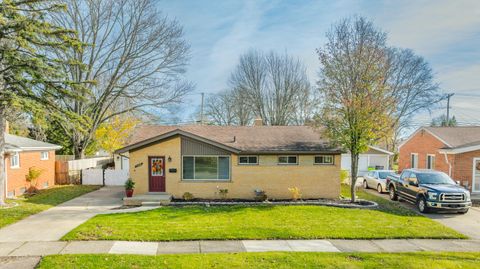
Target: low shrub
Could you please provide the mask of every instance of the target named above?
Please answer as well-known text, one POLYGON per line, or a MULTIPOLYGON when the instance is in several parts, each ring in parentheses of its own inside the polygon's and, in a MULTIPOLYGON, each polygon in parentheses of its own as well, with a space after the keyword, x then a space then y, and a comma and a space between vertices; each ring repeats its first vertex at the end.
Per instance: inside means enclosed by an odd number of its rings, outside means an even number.
POLYGON ((185 192, 182 196, 182 197, 185 201, 189 201, 194 199, 194 195, 193 194, 189 192, 185 192))
POLYGON ((293 201, 297 201, 297 200, 301 199, 302 195, 300 189, 297 187, 291 187, 293 188, 288 188, 289 192, 290 191, 292 198, 293 201))

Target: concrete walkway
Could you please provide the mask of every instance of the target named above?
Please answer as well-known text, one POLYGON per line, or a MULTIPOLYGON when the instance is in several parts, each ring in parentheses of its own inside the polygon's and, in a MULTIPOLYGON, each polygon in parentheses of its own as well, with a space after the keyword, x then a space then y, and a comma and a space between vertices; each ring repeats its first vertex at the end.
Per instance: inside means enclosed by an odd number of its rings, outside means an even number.
POLYGON ((123 187, 105 187, 96 191, 91 192, 34 215, 28 217, 18 222, 0 229, 0 242, 51 241, 56 241, 76 227, 96 215, 103 213, 112 212, 111 208, 122 206, 122 199, 124 192, 123 187))
POLYGON ((480 240, 445 240, 411 239, 405 240, 399 239, 397 240, 249 240, 227 241, 192 241, 158 242, 118 241, 77 241, 65 242, 61 241, 43 242, 20 242, 0 243, 0 257, 42 256, 56 254, 132 254, 149 255, 191 253, 222 253, 255 252, 285 251, 290 252, 405 252, 428 251, 480 252, 480 240))

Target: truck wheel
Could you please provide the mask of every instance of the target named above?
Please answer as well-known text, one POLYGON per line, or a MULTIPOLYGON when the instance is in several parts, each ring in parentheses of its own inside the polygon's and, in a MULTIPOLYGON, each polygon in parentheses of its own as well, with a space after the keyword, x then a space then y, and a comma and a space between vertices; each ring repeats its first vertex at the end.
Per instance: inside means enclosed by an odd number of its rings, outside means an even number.
POLYGON ((418 197, 417 200, 417 209, 418 209, 420 213, 428 213, 430 211, 427 205, 426 200, 424 197, 418 197))
POLYGON ((466 214, 469 210, 470 209, 464 209, 466 210, 458 211, 458 213, 462 214, 466 214))
POLYGON ((383 193, 383 190, 380 183, 379 185, 378 183, 377 188, 377 192, 379 193, 383 193))
POLYGON ((389 189, 389 196, 392 201, 396 201, 398 200, 398 196, 395 191, 395 188, 392 186, 390 186, 389 189))
POLYGON ((363 184, 363 188, 366 189, 368 189, 368 184, 366 180, 364 180, 363 184))

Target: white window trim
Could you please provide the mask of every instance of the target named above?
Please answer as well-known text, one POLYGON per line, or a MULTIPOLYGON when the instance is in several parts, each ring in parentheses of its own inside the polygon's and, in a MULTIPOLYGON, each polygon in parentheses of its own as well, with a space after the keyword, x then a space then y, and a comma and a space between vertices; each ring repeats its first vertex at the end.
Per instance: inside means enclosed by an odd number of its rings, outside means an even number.
POLYGON ((314 164, 317 165, 333 165, 335 164, 335 160, 334 155, 331 155, 326 154, 322 155, 315 155, 314 158, 314 164), (330 163, 318 163, 315 161, 316 157, 324 157, 327 156, 332 158, 332 162, 330 163))
POLYGON ((19 152, 14 152, 14 153, 10 155, 10 168, 15 169, 20 168, 20 156, 19 152), (14 155, 15 156, 17 157, 17 161, 16 165, 13 165, 12 163, 14 155))
POLYGON ((40 160, 49 160, 49 151, 43 151, 40 153, 41 157, 40 155, 40 160), (46 158, 44 158, 43 154, 46 153, 46 158))
POLYGON ((182 155, 181 179, 181 181, 194 182, 203 182, 227 182, 231 181, 231 159, 229 155, 182 155), (195 157, 216 157, 217 159, 217 176, 218 178, 219 164, 219 160, 218 162, 219 157, 224 157, 228 158, 229 164, 229 178, 227 179, 195 179, 195 157), (194 158, 193 167, 194 178, 192 179, 184 179, 183 171, 184 163, 184 157, 192 157, 194 158))
POLYGON ((435 169, 435 167, 436 155, 434 154, 427 154, 426 157, 427 155, 426 160, 426 169, 435 169), (429 161, 429 157, 433 157, 432 167, 430 168, 428 167, 429 161))
POLYGON ((298 155, 278 155, 277 160, 277 164, 280 165, 297 165, 299 164, 298 155), (280 163, 280 157, 287 157, 287 161, 289 157, 294 157, 296 158, 296 162, 294 163, 280 163))
POLYGON ((238 165, 258 165, 259 163, 259 156, 257 155, 238 155, 238 165), (249 158, 252 157, 256 157, 256 163, 241 163, 240 160, 241 157, 245 157, 249 158))
POLYGON ((411 153, 410 156, 410 165, 411 167, 409 168, 414 168, 412 169, 418 168, 419 160, 418 155, 419 157, 418 153, 411 153), (413 167, 412 162, 413 158, 412 160, 412 156, 416 156, 416 165, 417 166, 413 167))

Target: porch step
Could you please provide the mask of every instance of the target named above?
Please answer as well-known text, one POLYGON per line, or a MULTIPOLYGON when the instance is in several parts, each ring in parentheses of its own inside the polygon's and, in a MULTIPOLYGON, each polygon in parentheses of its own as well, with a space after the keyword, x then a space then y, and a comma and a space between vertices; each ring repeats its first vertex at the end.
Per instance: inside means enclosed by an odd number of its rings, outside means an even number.
POLYGON ((135 195, 132 197, 123 197, 124 205, 133 205, 152 206, 165 205, 170 203, 172 197, 170 194, 164 193, 146 193, 148 194, 135 195))
MULTIPOLYGON (((149 206, 158 206, 167 204, 164 202, 157 201, 159 202, 144 201, 146 202, 141 202, 141 205, 144 206, 148 207, 149 206)), ((168 202, 167 205, 169 202, 168 200, 168 202)))

